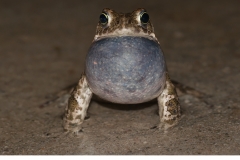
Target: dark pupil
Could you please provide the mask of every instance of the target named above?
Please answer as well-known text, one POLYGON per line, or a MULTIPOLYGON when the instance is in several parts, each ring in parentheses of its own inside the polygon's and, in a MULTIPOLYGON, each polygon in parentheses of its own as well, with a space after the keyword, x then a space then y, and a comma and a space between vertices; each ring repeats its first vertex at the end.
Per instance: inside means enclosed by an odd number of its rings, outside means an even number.
POLYGON ((108 22, 107 16, 105 14, 101 14, 99 18, 101 23, 104 24, 108 22))
POLYGON ((149 15, 147 13, 143 13, 140 19, 142 23, 147 23, 149 20, 149 15))

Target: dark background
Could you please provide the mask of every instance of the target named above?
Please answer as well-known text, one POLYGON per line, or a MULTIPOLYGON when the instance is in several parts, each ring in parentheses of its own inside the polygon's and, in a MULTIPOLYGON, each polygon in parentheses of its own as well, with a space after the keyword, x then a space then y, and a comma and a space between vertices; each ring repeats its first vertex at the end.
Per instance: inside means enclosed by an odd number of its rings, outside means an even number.
POLYGON ((240 154, 240 98, 240 8, 240 2, 232 0, 205 1, 201 0, 191 0, 179 1, 175 0, 163 1, 141 1, 137 0, 105 1, 87 1, 37 0, 33 1, 1 0, 0 5, 0 135, 0 154, 154 154, 158 155, 167 154, 240 154), (147 9, 155 29, 155 33, 159 40, 164 51, 170 75, 174 79, 207 94, 202 100, 187 94, 180 97, 183 113, 183 117, 178 125, 165 133, 153 128, 158 124, 159 120, 157 113, 158 108, 156 103, 151 103, 121 108, 121 105, 92 102, 89 111, 90 118, 84 124, 84 133, 77 136, 63 134, 61 117, 64 111, 64 107, 56 103, 41 108, 39 105, 49 99, 49 96, 59 91, 66 86, 78 81, 84 66, 84 59, 95 33, 95 28, 97 24, 99 15, 104 7, 108 7, 120 12, 130 12, 136 8, 143 7, 147 9))

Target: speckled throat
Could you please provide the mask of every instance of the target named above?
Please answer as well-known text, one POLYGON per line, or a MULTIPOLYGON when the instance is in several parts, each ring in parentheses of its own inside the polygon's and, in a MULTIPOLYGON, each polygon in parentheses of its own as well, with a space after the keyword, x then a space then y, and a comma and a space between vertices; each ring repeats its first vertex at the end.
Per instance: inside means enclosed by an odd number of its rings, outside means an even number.
POLYGON ((163 89, 164 88, 166 67, 163 53, 157 42, 144 37, 126 36, 114 37, 103 38, 93 43, 90 48, 86 60, 86 66, 85 71, 87 80, 92 92, 101 98, 111 102, 126 104, 134 104, 149 101, 159 96, 163 89))

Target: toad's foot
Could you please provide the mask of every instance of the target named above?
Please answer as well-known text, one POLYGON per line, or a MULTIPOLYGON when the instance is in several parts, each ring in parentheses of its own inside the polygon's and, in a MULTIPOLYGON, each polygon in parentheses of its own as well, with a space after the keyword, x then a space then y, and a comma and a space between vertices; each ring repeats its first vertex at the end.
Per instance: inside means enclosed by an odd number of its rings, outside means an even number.
POLYGON ((92 93, 89 87, 88 86, 87 81, 85 75, 82 75, 82 76, 77 85, 71 94, 70 99, 69 97, 67 108, 66 106, 65 114, 63 120, 63 126, 65 131, 69 131, 71 132, 78 133, 81 129, 82 128, 81 125, 82 124, 85 117, 86 117, 87 111, 92 95, 92 93))
POLYGON ((180 105, 178 100, 178 96, 176 92, 175 88, 170 79, 167 73, 166 74, 166 82, 165 87, 163 91, 159 97, 157 98, 159 107, 160 124, 158 128, 166 130, 171 127, 175 125, 178 121, 181 115, 180 112, 180 105))
POLYGON ((198 91, 191 87, 185 85, 176 81, 172 80, 171 81, 172 83, 176 88, 177 93, 179 96, 184 95, 186 94, 191 95, 200 99, 205 97, 206 96, 205 93, 198 91))
POLYGON ((39 108, 43 108, 50 105, 55 103, 56 105, 56 102, 58 106, 66 106, 68 102, 68 100, 72 91, 74 90, 74 87, 78 85, 77 81, 76 83, 70 85, 62 89, 56 93, 52 94, 53 95, 48 96, 49 99, 40 105, 39 104, 39 108))

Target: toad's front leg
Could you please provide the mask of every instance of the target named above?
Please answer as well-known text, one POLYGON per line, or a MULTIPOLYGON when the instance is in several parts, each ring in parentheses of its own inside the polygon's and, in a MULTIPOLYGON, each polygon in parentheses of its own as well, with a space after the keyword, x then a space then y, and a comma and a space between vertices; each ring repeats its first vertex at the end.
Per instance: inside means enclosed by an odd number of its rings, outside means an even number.
POLYGON ((180 117, 180 105, 178 100, 178 96, 176 92, 175 87, 172 83, 169 77, 168 73, 166 73, 166 82, 165 87, 163 91, 159 97, 157 98, 158 100, 159 109, 160 123, 160 128, 162 128, 165 130, 174 125, 178 122, 178 120, 180 117))
POLYGON ((85 116, 86 118, 87 111, 92 95, 92 93, 88 85, 85 75, 83 74, 77 85, 74 89, 68 101, 68 104, 66 108, 65 113, 63 120, 63 126, 65 130, 66 131, 70 131, 76 133, 81 130, 81 124, 83 123, 85 116))

